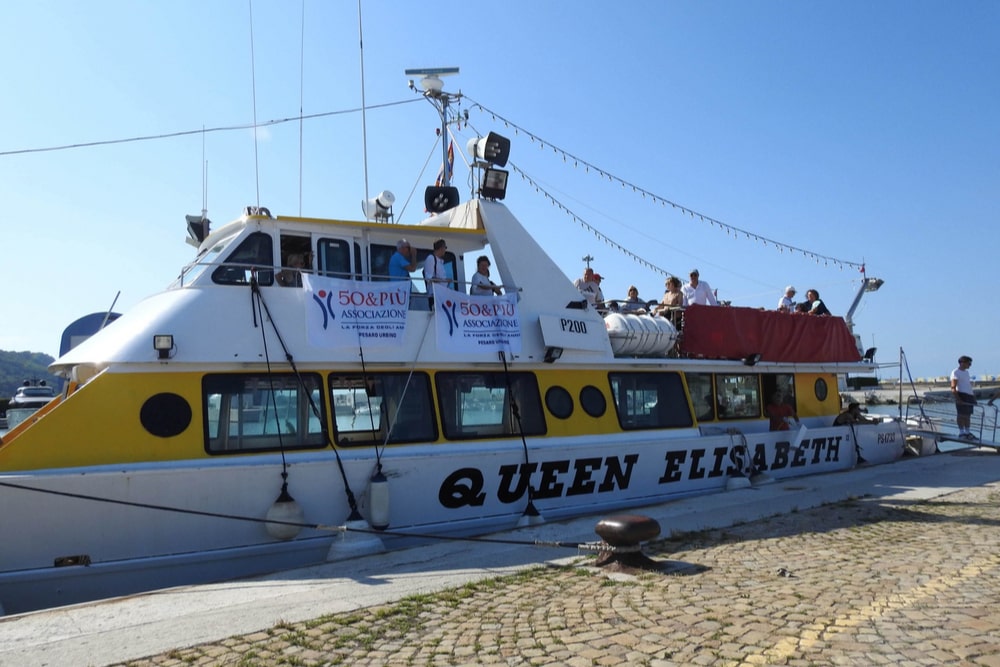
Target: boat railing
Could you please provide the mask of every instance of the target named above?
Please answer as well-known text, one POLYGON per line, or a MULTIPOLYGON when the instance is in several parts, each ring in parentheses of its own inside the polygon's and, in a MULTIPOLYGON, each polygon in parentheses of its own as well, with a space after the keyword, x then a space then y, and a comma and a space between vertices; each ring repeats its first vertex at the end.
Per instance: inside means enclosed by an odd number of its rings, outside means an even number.
MULTIPOLYGON (((925 396, 907 401, 904 417, 908 423, 915 424, 918 428, 946 434, 957 430, 955 404, 954 398, 947 396, 925 396)), ((973 408, 973 413, 970 419, 971 431, 980 441, 997 442, 998 415, 1000 417, 1000 407, 978 402, 973 408)))

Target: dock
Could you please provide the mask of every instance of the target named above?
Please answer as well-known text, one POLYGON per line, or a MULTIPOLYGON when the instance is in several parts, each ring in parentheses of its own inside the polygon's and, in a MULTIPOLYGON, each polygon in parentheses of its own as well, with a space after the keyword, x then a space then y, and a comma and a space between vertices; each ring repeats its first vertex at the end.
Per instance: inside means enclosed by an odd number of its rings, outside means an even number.
MULTIPOLYGON (((544 546, 468 541, 450 541, 241 581, 188 587, 0 618, 0 665, 59 665, 296 664, 478 664, 608 664, 612 661, 661 665, 702 663, 709 656, 759 664, 767 661, 860 664, 933 661, 1000 665, 1000 619, 994 609, 1000 588, 1000 455, 970 449, 671 502, 632 511, 655 519, 663 527, 662 538, 643 547, 647 555, 668 565, 662 573, 609 572, 593 567, 592 555, 544 546)), ((526 542, 593 541, 598 516, 537 526, 490 537, 526 542)))

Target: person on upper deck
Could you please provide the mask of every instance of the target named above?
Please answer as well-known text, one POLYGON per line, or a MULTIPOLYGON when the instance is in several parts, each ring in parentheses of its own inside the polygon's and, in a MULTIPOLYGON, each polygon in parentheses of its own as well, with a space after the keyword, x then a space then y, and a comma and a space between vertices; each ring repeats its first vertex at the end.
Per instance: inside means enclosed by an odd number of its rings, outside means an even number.
POLYGON ((477 271, 472 275, 470 291, 470 295, 498 295, 502 294, 502 289, 490 280, 490 259, 485 255, 477 257, 477 271))
POLYGON ((433 283, 446 283, 450 281, 448 274, 445 267, 444 255, 447 250, 446 242, 443 239, 439 239, 433 243, 433 251, 425 258, 423 270, 423 276, 426 282, 427 292, 432 293, 432 287, 433 283))
POLYGON ((406 239, 400 239, 396 245, 396 250, 391 257, 389 261, 388 272, 390 279, 408 280, 412 271, 416 269, 417 261, 416 251, 406 239))
POLYGON ((681 288, 684 299, 683 306, 696 305, 705 305, 718 306, 719 304, 715 295, 708 283, 701 281, 699 272, 697 268, 691 270, 690 275, 690 282, 681 288))
POLYGON ((645 303, 639 300, 638 291, 637 287, 633 285, 628 288, 628 296, 624 302, 620 305, 620 312, 624 314, 644 314, 647 312, 645 303))
POLYGON ((603 308, 604 304, 604 297, 600 287, 600 283, 602 279, 600 275, 595 273, 591 267, 587 267, 582 278, 577 279, 573 284, 587 300, 590 306, 597 308, 603 308))
POLYGON ((874 420, 865 417, 860 408, 858 402, 851 402, 844 411, 841 412, 834 420, 833 425, 838 426, 852 424, 866 424, 875 423, 874 420))
POLYGON ((825 316, 831 315, 830 311, 820 299, 818 291, 814 289, 808 289, 806 295, 809 306, 807 313, 810 315, 825 316))
POLYGON ((655 309, 654 314, 664 317, 669 318, 674 325, 679 328, 681 323, 684 300, 683 294, 681 290, 681 280, 675 276, 669 276, 665 282, 665 292, 661 300, 655 309))
POLYGON ((783 312, 790 313, 795 311, 795 306, 794 297, 796 293, 794 286, 790 285, 785 288, 784 295, 779 300, 777 308, 778 312, 783 312))

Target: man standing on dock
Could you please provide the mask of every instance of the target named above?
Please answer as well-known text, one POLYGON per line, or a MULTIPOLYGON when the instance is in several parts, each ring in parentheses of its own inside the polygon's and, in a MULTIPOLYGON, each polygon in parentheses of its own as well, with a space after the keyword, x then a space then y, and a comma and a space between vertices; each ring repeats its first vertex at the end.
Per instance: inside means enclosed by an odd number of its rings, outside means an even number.
POLYGON ((955 398, 957 416, 956 420, 959 430, 959 437, 972 440, 976 439, 971 430, 971 416, 977 401, 974 395, 970 375, 968 370, 972 363, 972 357, 964 355, 958 358, 958 367, 951 372, 950 379, 951 390, 955 398))

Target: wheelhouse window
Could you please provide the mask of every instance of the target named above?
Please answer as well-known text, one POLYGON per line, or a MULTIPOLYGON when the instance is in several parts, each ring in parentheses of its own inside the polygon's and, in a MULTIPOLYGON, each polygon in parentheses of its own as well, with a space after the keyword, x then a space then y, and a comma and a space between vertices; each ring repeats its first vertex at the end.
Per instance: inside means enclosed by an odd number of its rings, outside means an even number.
POLYGON ((329 384, 330 396, 334 411, 337 443, 342 446, 423 442, 433 442, 438 439, 428 376, 423 373, 377 373, 366 376, 359 374, 330 375, 329 384))
POLYGON ((435 377, 444 434, 450 440, 543 435, 547 432, 538 385, 534 374, 523 372, 506 373, 495 372, 440 372, 435 377))
POLYGON ((681 377, 678 373, 613 373, 609 376, 615 407, 621 427, 625 430, 676 428, 690 427, 694 425, 681 377))
POLYGON ((201 276, 208 267, 216 263, 223 250, 227 247, 234 237, 234 234, 230 234, 217 242, 203 253, 198 256, 193 262, 185 267, 178 278, 171 286, 176 287, 191 283, 201 276))
POLYGON ((320 448, 326 445, 320 377, 314 374, 304 374, 299 378, 292 374, 213 374, 203 377, 203 408, 206 450, 211 454, 220 454, 307 448, 320 448))
POLYGON ((254 232, 246 237, 226 258, 222 265, 218 266, 212 274, 212 278, 215 283, 245 285, 250 283, 251 277, 255 271, 259 285, 272 285, 274 278, 273 263, 274 265, 273 242, 271 236, 261 232, 254 232))
POLYGON ((718 374, 716 380, 719 419, 736 419, 761 418, 762 410, 759 376, 755 374, 728 375, 718 374))
POLYGON ((318 241, 317 268, 320 275, 346 279, 359 278, 361 263, 360 246, 344 239, 322 238, 318 241), (354 258, 352 269, 352 246, 354 258))

